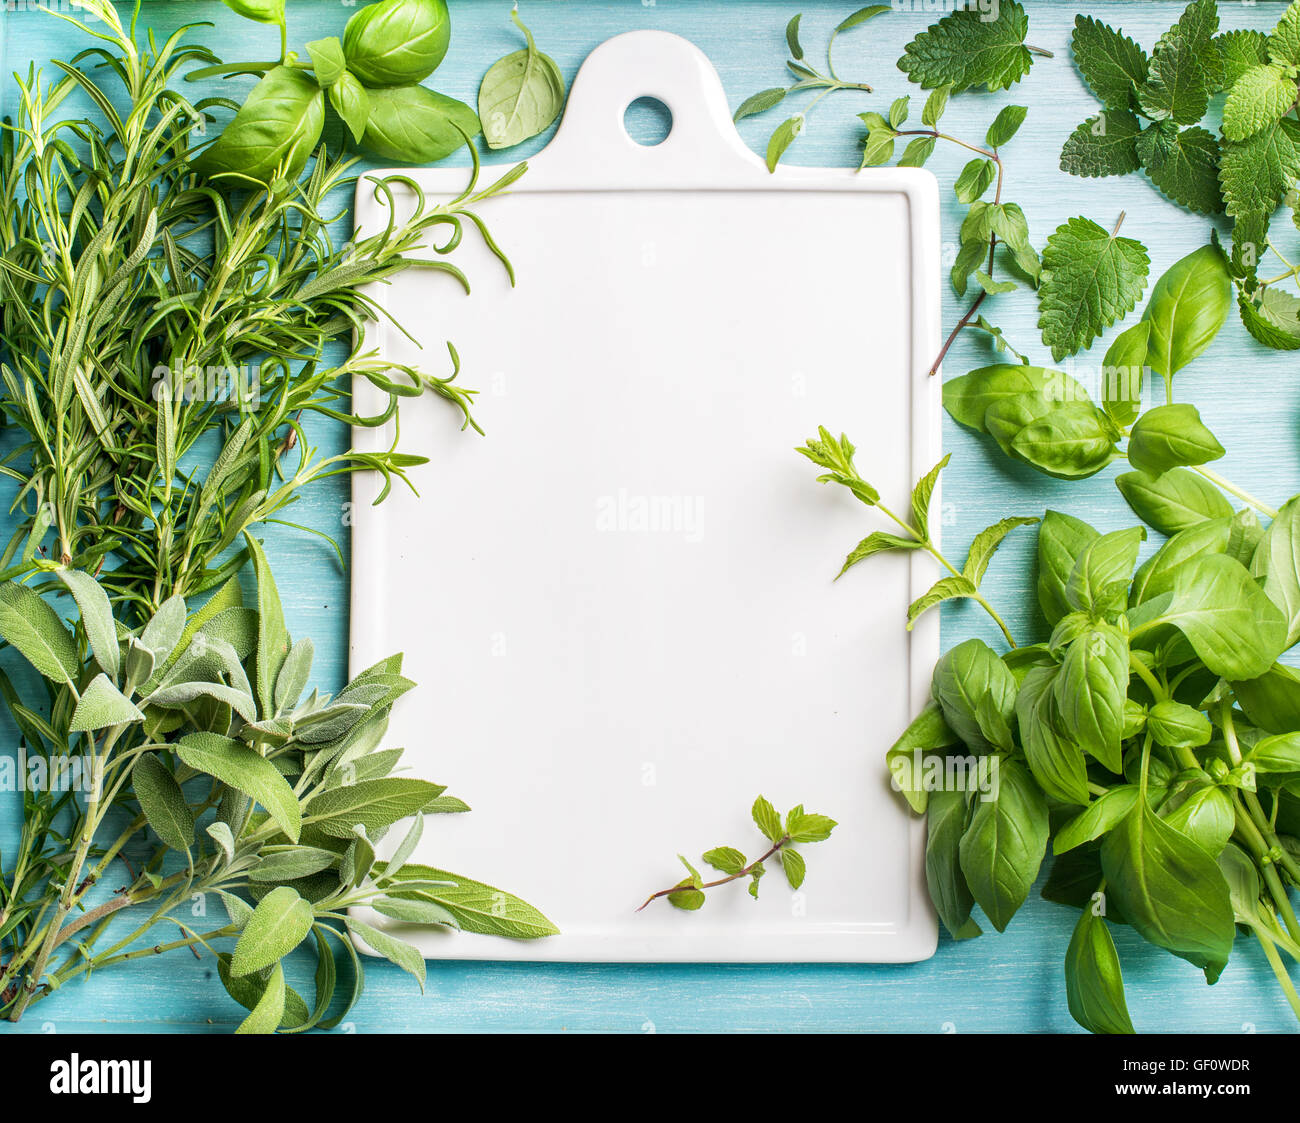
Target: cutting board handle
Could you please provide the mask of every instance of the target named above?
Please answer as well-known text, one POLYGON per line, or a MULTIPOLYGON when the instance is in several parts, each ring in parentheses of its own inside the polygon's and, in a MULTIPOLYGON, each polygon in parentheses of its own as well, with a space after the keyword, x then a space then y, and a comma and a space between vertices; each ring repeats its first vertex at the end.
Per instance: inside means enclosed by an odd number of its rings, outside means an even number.
POLYGON ((592 51, 578 70, 557 136, 545 150, 548 161, 560 155, 569 166, 598 164, 603 175, 626 176, 641 186, 669 186, 680 177, 694 178, 701 172, 734 171, 738 161, 751 170, 764 165, 747 147, 735 129, 721 79, 704 53, 690 41, 668 32, 641 30, 615 36, 592 51), (641 145, 626 132, 624 116, 629 104, 642 97, 657 98, 667 106, 673 118, 669 135, 658 145, 641 145))

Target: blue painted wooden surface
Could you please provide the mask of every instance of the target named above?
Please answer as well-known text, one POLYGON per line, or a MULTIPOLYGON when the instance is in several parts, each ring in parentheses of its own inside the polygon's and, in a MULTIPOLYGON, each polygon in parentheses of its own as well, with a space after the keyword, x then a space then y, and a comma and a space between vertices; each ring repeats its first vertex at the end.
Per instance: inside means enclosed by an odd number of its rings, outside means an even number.
MULTIPOLYGON (((1074 1028, 1064 1005, 1061 962, 1075 914, 1033 896, 1007 932, 956 945, 944 937, 933 960, 911 966, 551 966, 480 963, 431 964, 428 992, 421 998, 408 977, 379 961, 369 961, 366 994, 348 1024, 357 1031, 484 1030, 671 1031, 691 1030, 1058 1031, 1074 1028)), ((1031 42, 1056 53, 1011 92, 955 97, 944 129, 978 143, 998 107, 1011 101, 1032 106, 1027 122, 1007 149, 1006 197, 1022 203, 1038 246, 1059 223, 1081 213, 1108 227, 1125 210, 1124 233, 1147 243, 1153 276, 1207 239, 1212 224, 1166 203, 1140 175, 1100 181, 1073 179, 1056 169, 1061 142, 1096 106, 1070 64, 1069 34, 1074 12, 1083 7, 1149 45, 1182 8, 1169 2, 1064 4, 1030 0, 1031 42)), ((607 0, 601 3, 524 0, 523 16, 570 81, 585 53, 615 32, 658 27, 685 35, 703 48, 716 64, 734 105, 758 89, 787 82, 783 28, 795 1, 607 0)), ((1300 489, 1296 434, 1300 395, 1294 356, 1265 351, 1249 338, 1234 316, 1207 354, 1178 376, 1179 396, 1194 401, 1230 452, 1216 468, 1274 505, 1300 489)), ((31 1031, 229 1029, 243 1016, 216 981, 210 961, 179 953, 106 972, 39 1005, 21 1028, 31 1031)), ((1243 940, 1219 984, 1207 989, 1198 971, 1117 931, 1135 1023, 1144 1030, 1241 1032, 1296 1029, 1262 956, 1243 940)), ((1007 513, 1039 514, 1046 507, 1061 507, 1107 530, 1134 522, 1106 474, 1079 484, 1057 483, 1011 465, 984 442, 945 419, 945 446, 954 455, 944 488, 944 537, 959 557, 977 530, 1007 513)), ((875 85, 876 94, 840 93, 822 102, 787 157, 792 163, 857 165, 860 130, 855 114, 916 90, 893 65, 904 43, 936 17, 902 9, 840 38, 835 55, 840 74, 875 85)), ((308 536, 271 527, 268 542, 293 632, 316 640, 318 686, 335 690, 345 673, 347 585, 329 549, 308 536)), ((435 77, 438 90, 474 103, 480 75, 493 60, 519 45, 506 2, 453 2, 452 50, 435 77)), ((275 31, 236 19, 214 0, 146 3, 146 21, 163 30, 197 17, 217 24, 202 35, 226 58, 266 58, 275 52, 275 31)), ((39 12, 15 11, 3 15, 0 74, 71 53, 85 45, 72 29, 39 12)), ((1039 622, 1026 569, 1032 537, 1023 531, 1006 545, 990 570, 987 588, 1017 637, 1037 637, 1039 622)), ((1023 292, 992 298, 986 310, 1019 348, 1041 362, 1049 358, 1036 334, 1034 300, 1023 292)), ((290 0, 290 45, 339 31, 354 8, 347 0, 290 0)), ((308 493, 293 514, 297 520, 342 535, 346 484, 330 481, 308 493)), ((811 56, 820 57, 828 30, 855 4, 804 0, 803 40, 811 56)), ((945 253, 953 254, 959 209, 948 189, 966 154, 941 147, 930 165, 945 188, 945 253)), ((944 610, 944 644, 975 635, 997 639, 975 610, 944 610)), ((1279 6, 1221 4, 1224 27, 1271 27, 1279 6)), ((949 377, 991 360, 987 346, 972 337, 954 346, 945 368, 949 377)), ((772 295, 773 307, 791 316, 816 290, 792 277, 788 292, 772 295)), ((760 152, 781 111, 741 123, 743 137, 760 152)), ((1105 341, 1080 357, 1074 371, 1086 379, 1104 352, 1105 341)), ((326 451, 342 448, 347 434, 323 428, 317 434, 326 451)), ((896 731, 882 729, 864 751, 880 751, 896 731)), ((962 310, 948 290, 944 318, 950 325, 962 310)), ((537 152, 546 137, 522 145, 511 157, 537 152)), ((13 804, 5 801, 0 826, 13 826, 13 804)), ((870 344, 863 339, 862 368, 869 374, 870 344)), ((870 433, 851 434, 869 451, 870 433)))

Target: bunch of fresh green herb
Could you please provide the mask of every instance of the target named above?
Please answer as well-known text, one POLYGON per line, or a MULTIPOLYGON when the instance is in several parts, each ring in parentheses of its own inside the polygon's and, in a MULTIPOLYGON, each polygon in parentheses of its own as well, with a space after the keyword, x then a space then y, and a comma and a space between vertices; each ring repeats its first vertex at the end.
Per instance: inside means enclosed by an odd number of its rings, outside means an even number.
POLYGON ((1000 932, 1024 902, 1050 846, 1055 859, 1043 896, 1083 910, 1064 959, 1067 999, 1075 1020, 1095 1032, 1133 1032, 1110 924, 1130 924, 1142 937, 1203 969, 1212 984, 1226 967, 1239 923, 1258 940, 1298 1018, 1300 1001, 1282 958, 1300 959, 1300 926, 1289 890, 1300 886, 1300 675, 1277 660, 1300 639, 1300 496, 1272 511, 1204 467, 1224 452, 1191 405, 1172 402, 1172 375, 1206 349, 1227 315, 1231 286, 1223 253, 1209 245, 1175 264, 1155 285, 1144 319, 1118 336, 1107 359, 1130 372, 1148 365, 1164 377, 1170 402, 1138 414, 1135 395, 1108 392, 1100 409, 1062 373, 1019 365, 992 366, 947 383, 944 402, 958 420, 992 434, 1008 454, 1066 479, 1091 473, 1123 454, 1136 469, 1118 481, 1131 506, 1170 539, 1138 567, 1144 526, 1103 534, 1069 515, 1048 511, 1037 533, 1038 600, 1049 629, 1037 642, 1017 645, 1003 620, 979 593, 978 578, 1008 528, 1037 520, 1010 519, 979 533, 961 575, 937 550, 926 532, 929 498, 943 462, 916 487, 910 523, 892 515, 853 465, 853 444, 824 430, 800 452, 828 471, 820 479, 838 484, 903 527, 905 535, 874 533, 852 552, 845 567, 884 550, 928 549, 951 573, 909 609, 909 623, 930 604, 952 597, 974 598, 998 624, 1010 648, 1001 656, 980 639, 967 640, 944 654, 934 670, 930 703, 887 754, 892 779, 915 812, 930 814, 926 866, 931 895, 943 923, 956 939, 979 935, 975 904, 1000 932), (1273 518, 1266 530, 1250 506, 1235 513, 1220 487, 1273 518), (1084 415, 1105 438, 1074 439, 1084 415))
POLYGON ((75 598, 80 620, 72 631, 32 584, 0 584, 0 635, 43 676, 50 700, 46 716, 23 704, 3 672, 0 683, 28 750, 53 773, 66 762, 80 781, 85 805, 72 814, 74 829, 67 836, 36 795, 0 893, 0 1013, 17 1021, 29 1006, 73 979, 116 963, 174 948, 203 947, 219 957, 221 981, 231 997, 251 1010, 241 1032, 298 1031, 337 1024, 359 994, 363 973, 345 930, 424 983, 424 962, 417 949, 347 912, 360 904, 396 920, 530 939, 557 931, 531 905, 466 878, 407 863, 422 835, 424 815, 469 810, 437 784, 393 775, 403 750, 380 748, 393 703, 414 684, 400 676, 400 655, 365 670, 333 698, 305 692, 312 668, 313 644, 289 638, 273 578, 259 544, 248 538, 257 580, 256 606, 245 606, 235 577, 193 614, 175 594, 137 631, 123 630, 102 587, 87 573, 44 562, 37 573, 57 578, 75 598), (127 885, 95 904, 94 887, 146 827, 158 841, 127 885), (282 960, 311 937, 317 961, 315 1001, 309 1006, 285 982, 282 960), (192 903, 197 894, 217 894, 228 920, 203 932, 193 922, 192 903), (341 1005, 334 1001, 337 974, 335 942, 352 962, 353 986, 341 1005), (377 863, 374 849, 390 829, 406 819, 411 822, 390 860, 377 863), (130 950, 159 926, 176 927, 177 938, 130 950), (145 906, 121 926, 112 923, 129 906, 145 906), (212 946, 224 938, 235 938, 232 954, 212 946))
POLYGON ((337 975, 329 941, 336 938, 355 962, 351 1002, 361 987, 360 966, 338 924, 418 975, 418 954, 340 911, 362 901, 389 915, 520 937, 543 936, 553 929, 535 910, 482 885, 398 862, 374 864, 373 845, 398 819, 466 808, 435 785, 389 776, 401 753, 377 749, 389 706, 408 686, 395 659, 365 673, 333 699, 302 696, 312 668, 310 643, 290 644, 272 579, 250 529, 272 520, 313 480, 362 468, 397 478, 424 458, 392 450, 320 458, 306 440, 306 418, 373 426, 396 418, 401 398, 437 392, 468 416, 471 393, 453 385, 457 367, 442 375, 382 362, 363 340, 376 308, 364 288, 416 265, 464 277, 447 258, 471 224, 501 257, 473 205, 512 183, 523 167, 478 190, 476 162, 467 191, 449 203, 428 201, 411 180, 371 181, 391 211, 387 225, 339 248, 330 235, 330 208, 352 165, 317 154, 309 175, 292 183, 287 155, 266 187, 201 176, 192 126, 210 103, 191 103, 175 91, 182 68, 213 55, 183 42, 185 31, 142 45, 106 0, 83 0, 97 26, 57 13, 101 42, 73 63, 54 62, 62 77, 48 86, 36 72, 19 81, 21 107, 0 148, 0 406, 19 439, 2 468, 18 485, 18 528, 0 560, 0 634, 46 681, 42 698, 0 682, 27 752, 47 770, 76 768, 89 781, 84 792, 47 785, 24 791, 21 839, 0 870, 0 1008, 12 1018, 70 978, 129 958, 243 933, 223 974, 237 998, 258 1009, 248 1029, 325 1025, 337 975), (318 1001, 310 1015, 275 964, 311 932, 316 940, 318 1001), (229 895, 231 925, 202 934, 177 905, 206 890, 247 893, 257 908, 229 895), (379 417, 359 417, 341 405, 355 376, 369 380, 387 399, 379 417), (125 865, 132 879, 124 892, 97 904, 88 895, 114 861, 125 865), (243 606, 234 576, 251 557, 259 584, 257 608, 243 606), (107 931, 120 910, 141 903, 153 911, 125 937, 107 931), (181 938, 142 949, 130 945, 160 922, 176 923, 181 938), (70 593, 80 620, 71 632, 45 597, 70 593), (100 120, 60 115, 75 92, 87 94, 100 120), (511 900, 501 917, 488 900, 511 900))
POLYGON ((450 21, 445 0, 383 0, 361 7, 348 21, 342 39, 333 36, 308 43, 306 60, 287 50, 284 0, 225 0, 229 7, 247 17, 281 27, 281 58, 270 62, 215 63, 188 74, 188 80, 247 74, 262 75, 242 104, 229 103, 238 112, 196 163, 206 176, 267 184, 296 179, 317 147, 325 125, 327 105, 339 117, 356 143, 379 157, 407 163, 431 163, 448 156, 479 132, 479 120, 471 107, 420 85, 441 64, 449 45, 450 21))
POLYGON ((770 138, 766 153, 767 168, 772 173, 796 137, 803 131, 808 114, 826 97, 838 91, 855 90, 871 93, 872 87, 864 83, 845 82, 836 75, 832 55, 835 39, 841 33, 852 29, 889 10, 889 4, 877 4, 862 8, 841 20, 832 31, 827 43, 825 73, 818 71, 807 61, 800 37, 801 12, 788 21, 785 34, 791 58, 786 64, 797 80, 788 87, 775 87, 763 90, 745 99, 733 114, 736 121, 765 112, 782 103, 789 94, 805 91, 819 91, 800 111, 780 124, 770 138))
POLYGON ((537 50, 532 34, 520 18, 516 4, 511 14, 512 20, 526 37, 526 48, 512 53, 495 62, 483 77, 479 93, 479 117, 483 124, 484 141, 493 149, 510 147, 539 134, 551 125, 563 109, 565 98, 565 83, 558 66, 549 56, 537 50))
POLYGON ((304 421, 313 415, 367 427, 395 418, 401 399, 431 392, 442 395, 470 420, 471 392, 458 387, 456 350, 445 374, 386 363, 365 341, 365 324, 377 311, 365 288, 412 267, 447 272, 468 289, 466 277, 448 258, 471 226, 498 250, 473 206, 508 187, 524 169, 518 166, 489 187, 476 188, 477 164, 461 197, 434 203, 412 181, 371 181, 393 216, 387 225, 339 246, 329 228, 354 163, 318 156, 308 177, 276 189, 229 193, 191 171, 196 144, 189 123, 205 103, 190 104, 173 91, 180 70, 204 49, 183 46, 180 31, 154 52, 137 48, 133 29, 114 40, 118 51, 91 49, 113 83, 58 61, 63 77, 49 87, 35 74, 20 82, 21 107, 0 151, 0 334, 4 349, 4 416, 27 439, 10 454, 2 470, 20 483, 21 524, 0 561, 6 567, 37 525, 54 530, 56 556, 70 566, 102 574, 113 596, 149 615, 173 592, 189 596, 218 586, 247 559, 238 549, 244 529, 279 516, 313 480, 361 468, 399 478, 425 458, 395 450, 320 457, 309 444, 304 421), (360 416, 343 406, 352 378, 367 379, 387 402, 378 416, 360 416), (77 89, 101 107, 107 123, 55 118, 58 107, 77 89), (219 451, 211 475, 200 485, 192 462, 214 440, 219 451), (130 108, 124 116, 113 106, 123 93, 130 108))
POLYGON ((637 912, 659 898, 666 898, 670 904, 682 910, 693 911, 700 909, 706 901, 706 890, 747 878, 751 880, 747 891, 757 900, 760 880, 766 872, 765 863, 775 858, 779 861, 791 889, 798 890, 806 878, 806 861, 794 845, 823 841, 829 838, 837 822, 824 815, 806 812, 801 804, 788 811, 784 821, 767 798, 760 795, 754 802, 751 813, 754 823, 769 844, 758 858, 750 860, 739 849, 729 846, 716 847, 703 854, 702 861, 725 876, 705 882, 699 871, 682 855, 677 856, 689 875, 674 886, 654 893, 638 908, 637 912))
POLYGON ((928 369, 934 375, 961 332, 968 327, 986 334, 997 349, 1020 355, 982 312, 987 297, 1015 290, 1022 283, 1037 288, 1043 266, 1030 240, 1025 214, 1019 205, 1004 198, 1005 165, 999 150, 1015 136, 1027 116, 1027 106, 1003 106, 987 129, 983 145, 940 131, 938 126, 953 94, 982 87, 994 90, 1013 84, 1027 73, 1035 53, 1050 56, 1049 52, 1023 45, 1029 22, 1022 8, 1015 3, 1000 5, 994 20, 972 10, 953 12, 908 43, 897 65, 930 92, 921 111, 921 129, 903 128, 910 115, 910 95, 895 99, 886 116, 872 111, 859 115, 867 129, 861 167, 881 166, 892 160, 897 138, 911 137, 895 166, 924 167, 940 140, 974 153, 953 184, 954 194, 968 209, 960 228, 960 249, 949 273, 955 293, 964 298, 973 278, 979 288, 972 302, 954 326, 928 369), (992 202, 984 199, 992 187, 992 202), (996 276, 1000 264, 1004 275, 996 276))
POLYGON ((1193 211, 1210 214, 1223 210, 1219 181, 1220 148, 1216 136, 1200 124, 1213 95, 1235 80, 1246 54, 1254 49, 1253 32, 1217 34, 1219 19, 1215 0, 1192 0, 1180 18, 1156 44, 1150 56, 1137 43, 1094 18, 1078 15, 1072 41, 1074 59, 1083 77, 1103 106, 1102 113, 1080 124, 1065 142, 1060 159, 1061 169, 1076 175, 1093 177, 1124 174, 1142 169, 1163 194, 1193 211))

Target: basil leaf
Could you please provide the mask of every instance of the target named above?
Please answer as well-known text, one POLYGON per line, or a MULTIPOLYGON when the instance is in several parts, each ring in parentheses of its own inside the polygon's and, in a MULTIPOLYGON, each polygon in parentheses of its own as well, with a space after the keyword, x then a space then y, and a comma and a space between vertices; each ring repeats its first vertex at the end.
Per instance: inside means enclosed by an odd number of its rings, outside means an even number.
POLYGON ((1159 619, 1180 628, 1210 672, 1231 679, 1251 679, 1266 672, 1286 646, 1287 620, 1239 562, 1222 555, 1205 555, 1193 559, 1175 571, 1173 599, 1159 619))
POLYGON ((1231 686, 1237 702, 1250 723, 1270 733, 1281 734, 1300 729, 1300 672, 1280 664, 1276 664, 1263 675, 1250 680, 1233 682, 1231 686))
POLYGON ((547 55, 537 50, 532 34, 514 10, 511 18, 526 37, 527 47, 498 60, 488 71, 480 85, 478 106, 486 143, 493 149, 510 147, 542 132, 558 117, 563 108, 565 96, 565 83, 557 64, 547 55))
POLYGON ((433 73, 444 57, 449 43, 450 23, 445 0, 382 0, 359 9, 349 20, 344 31, 343 47, 349 69, 366 87, 392 87, 419 83, 433 73))
POLYGON ((1146 727, 1157 744, 1169 747, 1197 748, 1208 744, 1212 735, 1212 728, 1209 720, 1201 710, 1172 699, 1164 699, 1154 704, 1147 714, 1146 727))
POLYGON ((278 177, 293 181, 300 174, 321 134, 324 120, 323 94, 319 85, 303 71, 277 65, 257 83, 232 121, 225 127, 216 142, 202 152, 193 164, 194 170, 205 177, 241 179, 267 184, 278 177))
POLYGON ((887 752, 886 763, 896 789, 901 791, 914 811, 919 814, 926 812, 928 793, 922 777, 916 774, 915 766, 921 754, 943 749, 959 743, 957 738, 944 719, 939 704, 932 699, 887 752))
POLYGON ((463 103, 418 85, 368 90, 368 113, 363 140, 364 146, 380 157, 408 163, 433 163, 453 153, 480 130, 478 119, 471 108, 463 103))
POLYGON ((800 114, 786 120, 774 130, 767 147, 765 159, 769 172, 774 172, 777 165, 787 149, 803 129, 804 119, 800 114))
POLYGON ((1188 792, 1174 794, 1161 806, 1159 816, 1170 826, 1192 840, 1212 857, 1217 858, 1230 839, 1236 827, 1235 813, 1231 799, 1223 789, 1207 784, 1188 792))
POLYGON ((1096 915, 1091 908, 1085 908, 1082 912, 1067 950, 1065 960, 1067 1003, 1071 1014, 1079 1024, 1093 1033, 1130 1034, 1135 1033, 1127 1007, 1118 955, 1104 918, 1096 915))
POLYGON ((1073 609, 1066 599, 1066 585, 1078 559, 1088 545, 1099 537, 1098 532, 1080 519, 1049 509, 1044 516, 1038 532, 1038 560, 1039 574, 1037 584, 1038 601, 1049 625, 1054 625, 1073 609))
POLYGON ((1054 698, 1064 728, 1069 729, 1073 740, 1111 772, 1118 775, 1122 772, 1121 743, 1129 678, 1129 652, 1126 637, 1112 625, 1097 623, 1069 645, 1053 688, 1054 698))
POLYGON ((972 819, 960 842, 959 852, 961 869, 975 899, 999 932, 1004 931, 1014 914, 1025 900, 1038 872, 1045 852, 1049 828, 1046 802, 1026 769, 1014 760, 1002 758, 997 774, 996 794, 993 799, 977 798, 972 819))
POLYGON ((1091 403, 1071 401, 1058 406, 1050 412, 1024 426, 1010 440, 1011 454, 1052 477, 1070 480, 1086 478, 1097 473, 1110 463, 1116 446, 1110 429, 1103 420, 1103 415, 1091 403))
POLYGON ((1176 262, 1158 280, 1152 290, 1143 318, 1151 323, 1147 363, 1169 383, 1175 373, 1201 354, 1213 340, 1225 321, 1232 302, 1232 285, 1223 253, 1214 245, 1200 248, 1176 262))
POLYGON ((1088 805, 1086 809, 1058 829, 1053 840, 1053 853, 1059 855, 1100 838, 1131 813, 1138 800, 1140 790, 1137 785, 1121 785, 1113 788, 1088 805))
POLYGON ((936 663, 932 683, 932 695, 939 705, 947 724, 962 742, 976 750, 986 750, 996 745, 1006 746, 1009 739, 1009 724, 1015 712, 1016 682, 1010 671, 991 648, 981 640, 972 638, 950 649, 936 663), (986 697, 992 705, 991 711, 980 706, 986 697))
POLYGON ((1152 476, 1157 476, 1173 467, 1199 465, 1221 458, 1226 450, 1202 422, 1195 407, 1185 402, 1152 407, 1139 417, 1133 427, 1128 446, 1128 458, 1133 467, 1152 476))
POLYGON ((1067 804, 1087 804, 1089 797, 1086 763, 1078 746, 1060 733, 1054 687, 1059 677, 1059 667, 1054 665, 1030 669, 1021 683, 1016 702, 1018 725, 1026 761, 1034 778, 1047 796, 1067 804))
POLYGON ((1167 535, 1172 535, 1211 519, 1230 518, 1234 509, 1221 492, 1202 477, 1186 469, 1174 468, 1156 477, 1137 471, 1122 474, 1116 477, 1116 485, 1136 515, 1153 528, 1167 535))
POLYGON ((225 5, 243 17, 259 22, 282 25, 285 20, 285 0, 224 0, 225 5))
POLYGON ((1145 528, 1133 527, 1097 537, 1088 543, 1081 551, 1066 583, 1065 600, 1072 610, 1098 616, 1118 613, 1124 606, 1141 542, 1146 538, 1145 528))
POLYGON ((1230 521, 1225 518, 1205 521, 1173 535, 1138 569, 1133 581, 1129 597, 1129 605, 1136 606, 1174 589, 1174 575, 1183 564, 1198 556, 1224 553, 1230 536, 1230 521))
POLYGON ((940 919, 954 939, 968 938, 980 934, 980 929, 970 916, 974 899, 960 865, 959 846, 966 827, 968 812, 967 796, 963 791, 942 789, 930 794, 925 858, 926 878, 930 895, 940 919))
POLYGON ((342 45, 336 36, 307 43, 306 48, 312 61, 315 76, 318 83, 322 88, 328 88, 334 85, 346 71, 346 61, 342 45))
POLYGON ((362 143, 370 110, 368 92, 358 79, 349 72, 344 72, 335 84, 329 88, 328 94, 331 105, 347 127, 355 142, 362 143))
POLYGON ((1215 981, 1229 959, 1235 930, 1227 884, 1214 859, 1193 841, 1158 819, 1143 801, 1105 837, 1101 853, 1108 894, 1112 895, 1126 918, 1145 939, 1204 969, 1209 982, 1215 981))
POLYGON ((1287 621, 1286 647, 1290 647, 1300 640, 1300 503, 1293 499, 1285 504, 1263 535, 1251 563, 1251 575, 1262 579, 1263 590, 1281 610, 1287 621))

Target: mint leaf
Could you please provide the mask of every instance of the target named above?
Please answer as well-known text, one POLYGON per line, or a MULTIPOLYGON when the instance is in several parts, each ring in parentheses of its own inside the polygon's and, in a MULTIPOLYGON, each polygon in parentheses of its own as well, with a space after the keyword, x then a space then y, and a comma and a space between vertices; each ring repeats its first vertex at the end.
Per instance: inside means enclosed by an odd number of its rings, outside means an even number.
POLYGON ((1090 17, 1077 15, 1072 40, 1072 49, 1075 61, 1086 83, 1101 102, 1110 109, 1129 109, 1136 104, 1136 88, 1146 83, 1148 76, 1148 58, 1141 46, 1121 33, 1090 17))
POLYGON ((1028 357, 1016 350, 1006 338, 1002 329, 989 322, 983 315, 979 315, 967 327, 986 333, 990 338, 994 347, 998 353, 1008 353, 1012 355, 1023 365, 1029 365, 1028 357))
POLYGON ((992 161, 982 157, 978 157, 968 162, 952 185, 958 201, 968 206, 981 197, 991 184, 995 175, 995 166, 992 161))
POLYGON ((689 879, 680 883, 675 891, 668 893, 667 900, 675 907, 688 911, 694 911, 700 909, 705 902, 705 895, 703 891, 693 888, 689 879))
POLYGON ((1028 111, 1028 107, 1016 105, 1007 105, 1000 110, 986 133, 986 142, 989 147, 996 149, 1008 143, 1014 136, 1025 119, 1028 111))
POLYGON ((1222 211, 1223 203, 1218 181, 1220 146, 1213 134, 1196 125, 1179 130, 1171 121, 1161 121, 1150 126, 1140 134, 1134 145, 1143 167, 1157 188, 1174 201, 1198 213, 1217 213, 1222 211))
POLYGON ((772 842, 779 842, 784 836, 780 816, 771 803, 760 795, 753 804, 752 813, 753 820, 761 832, 772 842))
POLYGON ((1061 151, 1060 166, 1063 171, 1082 177, 1100 177, 1125 174, 1137 170, 1141 165, 1135 142, 1140 130, 1138 119, 1133 113, 1122 109, 1111 109, 1082 123, 1068 136, 1061 151))
POLYGON ((1243 140, 1281 118, 1295 102, 1298 92, 1295 80, 1287 75, 1282 65, 1273 64, 1253 67, 1242 75, 1229 92, 1223 108, 1223 133, 1229 140, 1243 140))
MULTIPOLYGON (((1238 226, 1250 227, 1251 240, 1258 242, 1257 251, 1261 254, 1269 217, 1300 174, 1300 121, 1285 117, 1244 140, 1224 142, 1220 163, 1220 180, 1227 213, 1238 220, 1238 226)), ((1234 251, 1239 238, 1234 230, 1234 251)))
POLYGON ((989 563, 1008 533, 1019 527, 1037 524, 1040 520, 1035 517, 1012 517, 1005 518, 981 531, 972 542, 963 572, 965 578, 977 586, 982 579, 989 563))
POLYGON ((949 84, 956 93, 981 85, 991 90, 1008 88, 1027 74, 1034 60, 1023 42, 1029 25, 1023 6, 1015 0, 1000 0, 995 19, 989 20, 985 12, 974 9, 954 11, 927 29, 906 45, 898 67, 926 90, 949 84))
POLYGON ((799 805, 791 810, 787 816, 786 831, 792 842, 805 843, 822 841, 830 837, 833 828, 837 825, 836 821, 825 815, 808 813, 799 805))
POLYGON ((975 595, 977 590, 974 584, 965 576, 947 576, 937 580, 931 588, 910 604, 907 613, 907 630, 911 632, 917 619, 931 608, 948 600, 964 598, 975 595))
POLYGON ((780 852, 781 863, 791 889, 797 890, 801 887, 806 875, 806 864, 804 858, 797 851, 786 849, 780 852))
POLYGON ((1142 243, 1110 233, 1092 221, 1078 216, 1064 223, 1049 238, 1043 253, 1043 268, 1039 293, 1040 327, 1044 343, 1051 348, 1055 361, 1089 346, 1095 337, 1134 307, 1145 286, 1150 260, 1142 243))
POLYGON ((1267 41, 1267 51, 1270 58, 1277 63, 1294 66, 1300 66, 1300 8, 1293 3, 1283 15, 1267 41))
POLYGON ((1144 113, 1153 120, 1171 119, 1180 125, 1198 122, 1206 111, 1212 87, 1197 58, 1195 47, 1182 38, 1175 36, 1165 40, 1157 48, 1151 60, 1148 80, 1138 91, 1139 103, 1144 113))
POLYGON ((1176 24, 1156 43, 1157 53, 1175 39, 1187 48, 1201 70, 1210 93, 1216 92, 1223 87, 1223 60, 1214 38, 1219 24, 1219 20, 1216 0, 1191 0, 1176 24))
POLYGON ((921 548, 921 543, 915 540, 907 539, 884 532, 876 531, 864 538, 848 555, 837 577, 841 576, 856 564, 878 553, 896 550, 911 550, 921 548))
POLYGON ((740 873, 745 868, 746 860, 742 852, 732 847, 718 847, 708 851, 702 856, 705 863, 726 874, 731 875, 740 873))
POLYGON ((1300 299, 1284 291, 1272 288, 1264 288, 1258 295, 1258 303, 1239 291, 1238 302, 1242 320, 1247 329, 1254 338, 1269 347, 1278 350, 1300 350, 1300 299))
POLYGON ((1252 30, 1235 30, 1220 35, 1215 40, 1223 65, 1225 87, 1230 88, 1248 69, 1268 63, 1267 38, 1262 32, 1252 30))

